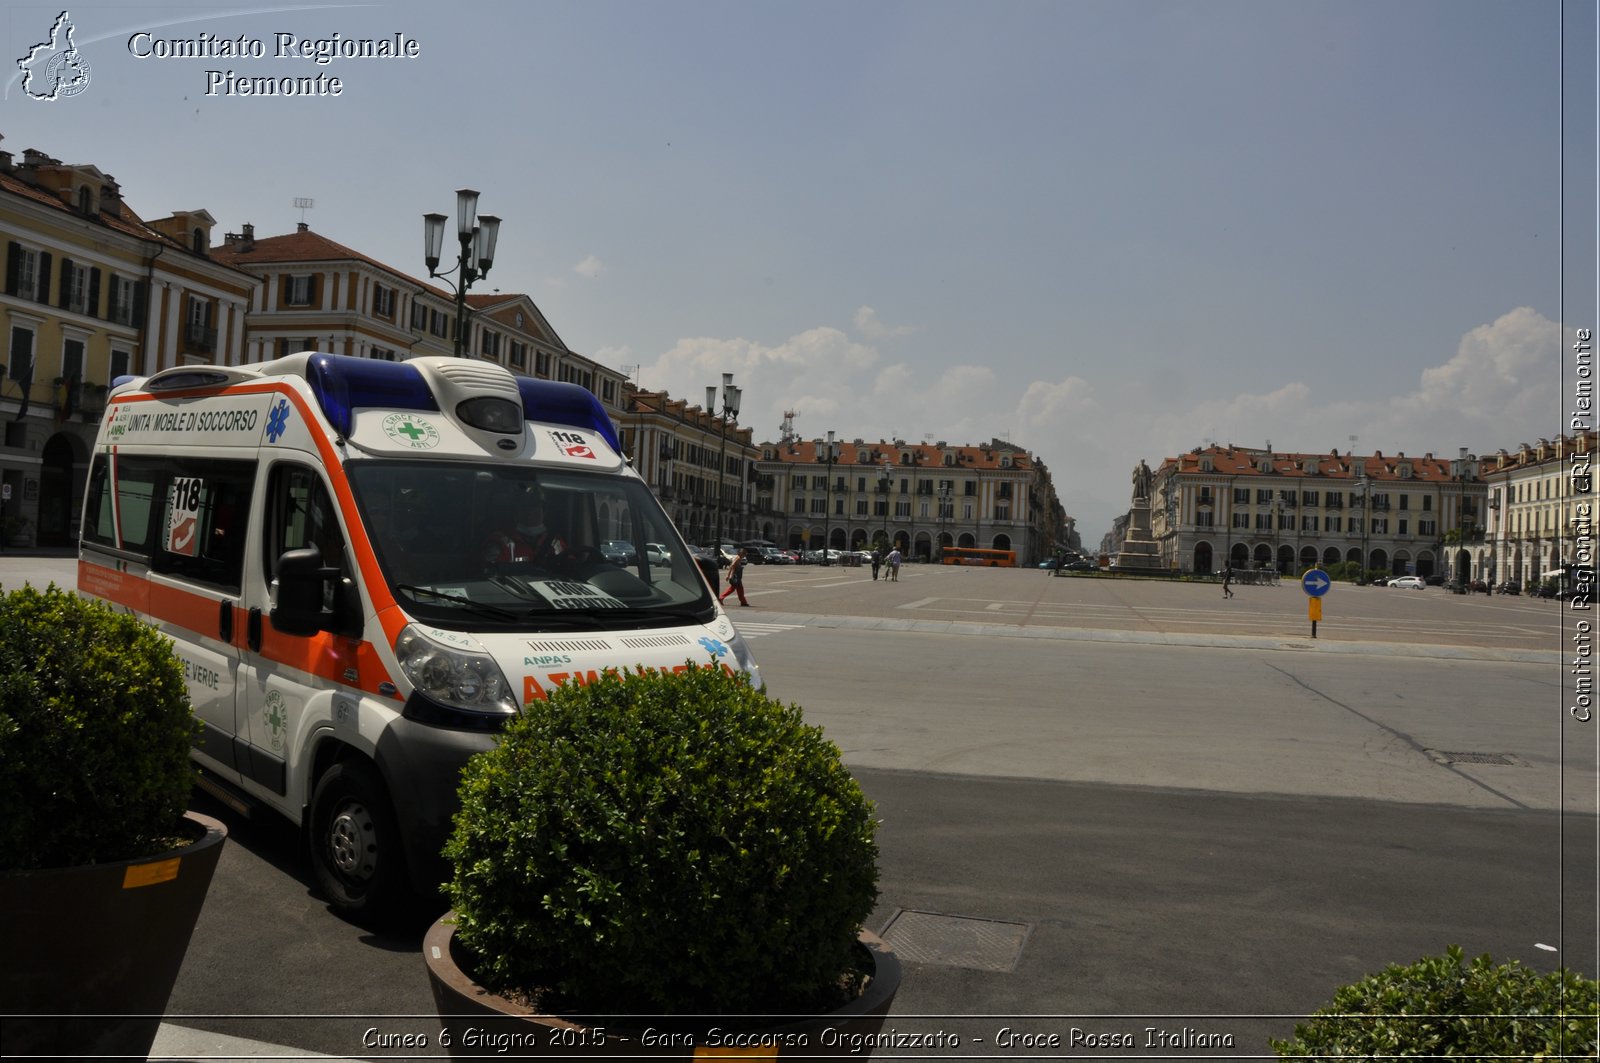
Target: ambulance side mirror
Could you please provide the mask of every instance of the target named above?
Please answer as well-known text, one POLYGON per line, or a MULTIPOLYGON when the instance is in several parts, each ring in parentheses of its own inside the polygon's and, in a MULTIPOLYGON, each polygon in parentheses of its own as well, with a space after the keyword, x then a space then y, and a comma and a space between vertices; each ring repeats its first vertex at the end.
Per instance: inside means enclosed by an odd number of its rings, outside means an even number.
POLYGON ((695 559, 706 581, 714 594, 720 594, 720 573, 716 562, 708 558, 696 557, 695 559))
POLYGON ((324 593, 327 581, 320 551, 313 546, 284 552, 278 560, 276 576, 277 592, 270 618, 275 629, 286 634, 304 637, 313 635, 323 629, 324 593))

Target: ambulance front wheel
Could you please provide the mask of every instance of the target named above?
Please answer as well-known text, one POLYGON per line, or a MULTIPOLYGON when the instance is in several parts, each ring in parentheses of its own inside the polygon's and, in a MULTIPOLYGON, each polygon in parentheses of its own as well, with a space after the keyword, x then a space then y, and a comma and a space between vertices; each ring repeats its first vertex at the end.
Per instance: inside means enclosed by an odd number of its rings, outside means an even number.
POLYGON ((342 914, 356 919, 381 921, 399 914, 410 894, 396 819, 384 783, 375 768, 363 760, 345 760, 332 765, 321 777, 313 792, 310 823, 310 849, 316 881, 324 897, 342 914))

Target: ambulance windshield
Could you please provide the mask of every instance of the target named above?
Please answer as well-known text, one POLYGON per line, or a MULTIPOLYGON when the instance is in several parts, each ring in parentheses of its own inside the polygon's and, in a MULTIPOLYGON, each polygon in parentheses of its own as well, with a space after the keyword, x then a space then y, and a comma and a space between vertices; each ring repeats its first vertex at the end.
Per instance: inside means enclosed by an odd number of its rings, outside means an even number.
POLYGON ((398 602, 417 619, 455 630, 586 630, 706 623, 715 613, 706 581, 648 488, 634 477, 468 463, 354 462, 347 467, 373 552, 398 602))

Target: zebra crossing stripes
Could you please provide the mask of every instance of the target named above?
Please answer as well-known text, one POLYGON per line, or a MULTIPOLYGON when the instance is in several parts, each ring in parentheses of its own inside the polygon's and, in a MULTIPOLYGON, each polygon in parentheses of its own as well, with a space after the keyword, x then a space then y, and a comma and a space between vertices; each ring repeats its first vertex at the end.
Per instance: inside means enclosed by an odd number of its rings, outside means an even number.
POLYGON ((749 640, 800 628, 805 625, 752 621, 735 620, 735 625, 741 635, 745 640, 749 640))

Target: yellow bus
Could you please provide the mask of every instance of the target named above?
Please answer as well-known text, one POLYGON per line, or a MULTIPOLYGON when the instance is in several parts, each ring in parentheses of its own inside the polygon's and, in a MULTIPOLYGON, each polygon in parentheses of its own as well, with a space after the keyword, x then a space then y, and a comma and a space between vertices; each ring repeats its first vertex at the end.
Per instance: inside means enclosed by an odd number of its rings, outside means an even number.
POLYGON ((941 564, 996 567, 1016 567, 1016 551, 1008 550, 967 547, 947 547, 942 550, 941 564))

